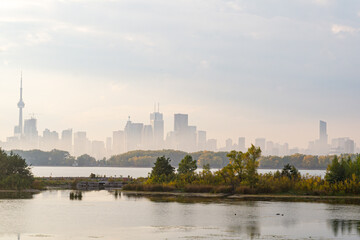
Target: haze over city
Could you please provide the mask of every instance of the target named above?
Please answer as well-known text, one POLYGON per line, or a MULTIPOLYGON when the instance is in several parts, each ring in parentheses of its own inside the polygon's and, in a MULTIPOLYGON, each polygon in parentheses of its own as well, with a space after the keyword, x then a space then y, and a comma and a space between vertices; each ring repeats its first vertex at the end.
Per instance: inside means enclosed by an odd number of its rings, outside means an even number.
POLYGON ((24 119, 34 114, 38 120, 38 128, 41 133, 46 128, 58 131, 69 128, 79 131, 87 131, 89 138, 105 140, 115 130, 123 129, 129 116, 135 122, 147 123, 155 102, 160 102, 160 111, 164 114, 165 132, 173 130, 173 113, 189 113, 189 124, 207 131, 208 138, 217 138, 221 147, 227 138, 235 140, 242 135, 250 142, 259 137, 304 148, 308 146, 309 141, 318 138, 318 122, 321 118, 328 123, 328 138, 349 137, 360 143, 359 113, 357 109, 360 98, 357 90, 360 86, 358 65, 360 53, 359 45, 360 35, 360 1, 349 1, 341 5, 339 1, 309 0, 284 2, 274 0, 257 4, 247 1, 182 1, 178 2, 158 1, 149 4, 145 1, 92 1, 85 4, 81 1, 8 1, 0 3, 0 25, 2 32, 0 39, 0 108, 2 112, 0 120, 0 141, 13 134, 13 128, 18 120, 18 109, 20 72, 23 71, 24 87, 24 119))

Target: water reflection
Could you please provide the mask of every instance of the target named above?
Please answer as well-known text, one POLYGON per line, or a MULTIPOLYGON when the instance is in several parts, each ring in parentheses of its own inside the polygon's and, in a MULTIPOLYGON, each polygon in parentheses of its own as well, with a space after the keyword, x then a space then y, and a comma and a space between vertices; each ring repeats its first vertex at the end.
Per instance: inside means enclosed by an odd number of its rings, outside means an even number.
POLYGON ((331 219, 333 220, 329 220, 328 223, 330 226, 333 232, 336 237, 341 233, 341 235, 347 235, 354 234, 354 233, 360 236, 360 221, 358 220, 349 220, 335 219, 331 219))
POLYGON ((151 240, 174 239, 317 239, 359 239, 360 233, 360 205, 337 205, 333 204, 263 201, 240 201, 221 198, 215 199, 211 198, 166 196, 147 196, 116 191, 84 191, 82 201, 69 201, 70 190, 62 191, 44 191, 34 196, 32 200, 0 200, 0 240, 19 239, 21 234, 21 239, 34 239, 47 238, 57 240, 69 239, 82 240, 93 238, 116 239, 120 236, 124 239, 147 239, 151 240))
POLYGON ((0 192, 0 199, 32 199, 35 193, 25 192, 21 192, 15 191, 17 192, 0 192))

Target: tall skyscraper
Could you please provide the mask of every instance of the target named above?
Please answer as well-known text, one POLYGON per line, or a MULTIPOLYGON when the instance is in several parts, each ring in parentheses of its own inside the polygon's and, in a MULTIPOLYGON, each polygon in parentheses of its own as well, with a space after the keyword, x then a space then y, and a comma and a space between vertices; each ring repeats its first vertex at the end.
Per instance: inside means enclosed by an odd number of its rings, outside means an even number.
POLYGON ((174 117, 174 131, 177 132, 183 132, 187 131, 188 125, 188 114, 175 114, 174 117))
POLYGON ((73 135, 73 130, 71 129, 66 129, 68 130, 63 130, 61 136, 61 144, 62 150, 69 152, 71 155, 72 153, 73 135))
POLYGON ((18 126, 15 127, 14 131, 14 135, 17 136, 22 137, 23 133, 23 109, 25 106, 25 104, 23 100, 22 94, 23 90, 22 85, 22 73, 21 73, 20 90, 20 99, 17 105, 19 109, 19 121, 18 126))
POLYGON ((113 134, 113 141, 112 154, 115 155, 123 153, 125 150, 125 135, 124 131, 118 130, 120 131, 114 131, 113 134))
POLYGON ((256 147, 260 147, 261 151, 264 152, 266 151, 265 146, 266 139, 264 138, 258 138, 256 139, 255 140, 255 145, 256 147))
POLYGON ((153 149, 154 147, 154 134, 153 130, 152 125, 144 125, 142 135, 142 149, 149 150, 153 149))
POLYGON ((244 152, 246 150, 245 143, 245 137, 239 137, 238 140, 238 150, 244 152))
POLYGON ((132 123, 130 120, 130 116, 125 127, 125 137, 126 147, 126 151, 139 150, 141 146, 142 140, 143 123, 132 123))
POLYGON ((75 156, 79 156, 87 153, 88 147, 88 141, 86 132, 75 132, 74 135, 74 152, 75 156))
POLYGON ((319 139, 321 144, 328 144, 327 126, 327 123, 323 121, 320 121, 320 126, 319 131, 320 129, 319 135, 319 139))
POLYGON ((54 149, 58 149, 59 145, 59 134, 55 131, 50 131, 49 129, 45 129, 43 132, 43 135, 41 143, 41 149, 46 151, 50 151, 54 149))
POLYGON ((38 133, 37 126, 37 119, 33 118, 27 119, 24 122, 24 129, 23 140, 22 138, 24 149, 38 149, 39 145, 38 133))
POLYGON ((233 140, 229 138, 229 140, 228 138, 225 142, 225 149, 226 151, 230 151, 234 150, 233 147, 233 140))
POLYGON ((102 160, 106 155, 105 143, 102 141, 92 141, 91 144, 91 156, 92 156, 97 160, 102 160))
POLYGON ((159 107, 157 112, 156 109, 154 112, 150 114, 150 122, 152 127, 153 135, 154 148, 157 149, 162 149, 164 146, 164 127, 163 114, 159 112, 159 107))
POLYGON ((198 150, 202 151, 206 149, 206 144, 207 140, 206 131, 198 131, 197 134, 198 143, 197 144, 198 150))

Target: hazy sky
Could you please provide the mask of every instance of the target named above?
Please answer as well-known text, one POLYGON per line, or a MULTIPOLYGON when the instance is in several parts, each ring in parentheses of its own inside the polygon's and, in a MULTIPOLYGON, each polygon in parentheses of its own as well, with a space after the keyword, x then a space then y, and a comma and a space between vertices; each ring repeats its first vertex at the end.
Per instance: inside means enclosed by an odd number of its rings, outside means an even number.
POLYGON ((17 124, 20 70, 23 71, 24 86, 25 118, 34 113, 38 120, 38 128, 41 133, 46 128, 58 131, 68 128, 87 131, 89 138, 103 140, 115 130, 123 129, 129 114, 134 122, 149 123, 149 114, 153 109, 154 102, 160 102, 160 111, 164 113, 166 132, 173 130, 173 113, 188 113, 190 124, 208 132, 208 138, 218 138, 221 146, 227 137, 235 139, 240 136, 245 136, 249 142, 257 137, 264 137, 280 143, 288 142, 291 146, 307 147, 308 141, 318 137, 319 119, 327 121, 329 138, 350 136, 360 144, 360 13, 360 0, 181 0, 174 1, 162 0, 32 0, 3 0, 0 4, 0 141, 13 134, 13 127, 17 124))

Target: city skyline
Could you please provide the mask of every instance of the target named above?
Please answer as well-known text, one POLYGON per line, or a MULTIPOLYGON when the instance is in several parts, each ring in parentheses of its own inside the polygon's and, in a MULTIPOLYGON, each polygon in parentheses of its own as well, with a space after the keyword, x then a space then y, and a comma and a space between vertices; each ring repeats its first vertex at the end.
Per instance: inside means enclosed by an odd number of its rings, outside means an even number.
POLYGON ((90 139, 87 135, 87 131, 75 131, 71 128, 61 131, 61 139, 59 133, 46 128, 41 136, 38 131, 37 124, 37 119, 33 117, 23 120, 23 109, 25 106, 23 99, 22 73, 21 75, 20 86, 20 99, 17 105, 19 109, 19 122, 14 128, 13 136, 8 137, 6 142, 0 142, 0 146, 8 150, 20 149, 27 150, 39 149, 45 151, 50 151, 54 149, 64 150, 76 156, 80 156, 86 154, 93 156, 98 160, 112 156, 135 150, 154 150, 171 149, 192 152, 208 150, 209 151, 232 151, 230 150, 245 151, 252 144, 260 148, 263 155, 269 155, 280 156, 296 154, 296 153, 318 155, 338 154, 347 153, 355 153, 360 151, 357 147, 355 141, 348 137, 340 137, 329 140, 327 129, 327 122, 320 120, 319 125, 319 138, 309 142, 307 149, 302 149, 295 146, 290 147, 288 143, 277 143, 265 138, 256 138, 254 141, 246 142, 246 137, 242 136, 238 137, 237 141, 230 138, 226 139, 224 148, 219 144, 217 139, 213 139, 207 138, 207 132, 203 130, 199 130, 196 125, 189 125, 189 115, 182 113, 174 113, 173 129, 165 135, 163 113, 160 112, 160 104, 154 105, 154 112, 149 114, 149 124, 137 122, 133 122, 129 115, 125 127, 121 130, 116 130, 112 132, 112 137, 106 137, 106 140, 90 139))
POLYGON ((33 113, 39 120, 39 129, 49 128, 59 131, 70 126, 74 129, 86 130, 92 139, 104 139, 115 129, 125 125, 129 114, 135 122, 146 122, 154 102, 160 102, 165 124, 165 132, 171 131, 171 119, 174 113, 188 113, 200 129, 207 129, 209 138, 217 138, 222 144, 228 137, 235 139, 239 136, 245 136, 253 141, 256 137, 264 137, 279 142, 287 142, 291 145, 306 148, 309 140, 317 138, 318 132, 317 120, 324 119, 329 123, 329 137, 348 136, 360 143, 359 112, 355 110, 360 100, 356 90, 360 87, 358 62, 360 54, 358 43, 360 39, 359 22, 360 2, 351 0, 344 4, 340 1, 332 0, 276 1, 264 1, 260 4, 244 1, 200 1, 196 3, 158 1, 153 4, 143 1, 92 1, 84 7, 82 1, 40 1, 35 3, 27 1, 15 0, 1 4, 0 19, 3 33, 0 39, 0 110, 6 114, 0 120, 0 139, 4 140, 13 133, 12 128, 18 117, 18 109, 12 108, 18 101, 19 74, 23 69, 26 92, 24 118, 33 113))

